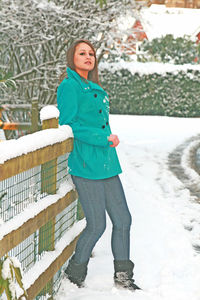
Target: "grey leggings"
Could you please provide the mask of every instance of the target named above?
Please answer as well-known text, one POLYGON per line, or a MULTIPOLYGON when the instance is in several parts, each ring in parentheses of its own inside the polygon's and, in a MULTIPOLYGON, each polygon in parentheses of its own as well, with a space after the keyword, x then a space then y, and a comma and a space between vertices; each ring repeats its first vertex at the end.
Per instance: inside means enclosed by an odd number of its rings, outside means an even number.
POLYGON ((87 224, 77 243, 74 258, 77 263, 83 263, 88 261, 91 255, 93 249, 96 243, 103 233, 106 227, 106 210, 111 220, 113 225, 111 244, 113 255, 115 260, 129 260, 130 242, 130 236, 131 216, 126 201, 123 189, 119 176, 115 176, 110 178, 98 180, 92 180, 72 175, 72 179, 78 192, 80 201, 86 218, 87 224))

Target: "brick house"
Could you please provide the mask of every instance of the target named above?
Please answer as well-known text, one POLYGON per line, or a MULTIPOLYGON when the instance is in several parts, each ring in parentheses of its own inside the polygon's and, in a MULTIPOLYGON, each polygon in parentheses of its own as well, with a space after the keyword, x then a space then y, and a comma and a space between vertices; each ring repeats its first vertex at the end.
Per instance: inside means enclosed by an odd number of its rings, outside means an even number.
POLYGON ((194 8, 200 8, 200 1, 198 0, 167 0, 165 5, 169 7, 177 7, 194 8))
POLYGON ((149 7, 152 4, 159 4, 166 5, 168 7, 175 7, 192 8, 200 8, 200 0, 150 0, 146 1, 149 7))
MULTIPOLYGON (((145 39, 151 40, 153 38, 158 37, 162 34, 163 36, 167 34, 174 34, 175 36, 179 36, 183 33, 194 38, 198 44, 200 41, 200 10, 185 10, 186 6, 193 5, 200 5, 200 0, 151 0, 148 10, 152 11, 152 17, 145 22, 146 17, 139 20, 135 20, 132 28, 134 33, 127 37, 127 44, 125 48, 127 54, 134 54, 138 52, 137 50, 142 41, 145 39), (180 13, 175 16, 174 11, 172 7, 173 3, 177 7, 179 4, 179 9, 184 11, 184 14, 180 13), (164 27, 162 23, 162 32, 159 26, 160 21, 166 25, 164 27), (161 21, 159 18, 156 22, 156 17, 157 19, 160 13, 163 16, 161 21), (157 15, 155 12, 153 6, 159 8, 157 15), (173 16, 174 15, 173 19, 169 19, 171 12, 173 16), (154 5, 151 4, 160 4, 162 5, 154 5), (193 16, 194 13, 194 17, 191 18, 191 14, 193 16), (148 28, 150 24, 152 28, 148 28), (180 28, 179 30, 175 30, 176 28, 180 28), (190 21, 192 18, 192 24, 190 21), (164 10, 166 12, 164 15, 164 10)), ((145 2, 143 1, 141 4, 145 2)))

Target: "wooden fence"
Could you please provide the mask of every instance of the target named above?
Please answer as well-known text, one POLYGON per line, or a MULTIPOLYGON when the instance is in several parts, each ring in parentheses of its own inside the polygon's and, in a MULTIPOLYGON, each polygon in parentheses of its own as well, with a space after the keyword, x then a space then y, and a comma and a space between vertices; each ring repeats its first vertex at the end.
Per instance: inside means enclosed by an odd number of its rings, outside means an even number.
MULTIPOLYGON (((55 233, 55 217, 72 203, 77 200, 77 191, 72 189, 63 197, 56 202, 50 205, 45 209, 36 214, 34 218, 29 219, 16 229, 3 236, 3 237, 0 241, 0 259, 11 250, 22 242, 37 230, 39 230, 39 249, 40 253, 43 251, 51 251, 55 249, 55 241, 54 237, 55 233), (48 228, 48 236, 52 241, 46 245, 42 240, 47 232, 46 228, 48 228)), ((69 138, 63 141, 37 150, 8 160, 4 163, 0 165, 0 181, 4 180, 22 172, 26 171, 36 166, 41 165, 41 187, 42 191, 48 194, 56 194, 57 158, 63 154, 71 152, 73 148, 73 138, 69 138), (49 170, 49 164, 51 167, 49 170)), ((49 294, 53 295, 52 278, 61 267, 72 254, 73 253, 78 235, 62 252, 51 264, 27 290, 28 295, 28 299, 34 299, 47 284, 51 287, 47 289, 49 294)), ((52 128, 58 128, 58 119, 51 119, 43 121, 43 129, 52 128)))
MULTIPOLYGON (((16 105, 18 104, 9 104, 1 106, 0 104, 0 129, 4 130, 5 135, 6 139, 10 139, 17 138, 24 135, 24 134, 31 133, 35 132, 40 129, 39 114, 39 107, 38 100, 34 99, 31 104, 22 105, 22 104, 16 105)), ((40 104, 40 108, 42 107, 40 104)))

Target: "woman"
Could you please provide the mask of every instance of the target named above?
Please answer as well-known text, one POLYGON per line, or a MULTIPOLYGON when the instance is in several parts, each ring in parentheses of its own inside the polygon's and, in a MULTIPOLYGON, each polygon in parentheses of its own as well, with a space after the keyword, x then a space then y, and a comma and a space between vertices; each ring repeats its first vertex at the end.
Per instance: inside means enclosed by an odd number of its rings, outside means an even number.
POLYGON ((74 147, 69 156, 68 162, 70 174, 78 192, 80 201, 86 218, 87 224, 76 245, 75 253, 71 259, 65 271, 68 279, 79 287, 82 287, 87 273, 87 266, 93 249, 96 243, 103 233, 106 226, 106 210, 113 224, 112 239, 112 250, 114 258, 114 278, 115 284, 131 290, 139 289, 132 278, 134 265, 129 256, 131 216, 128 209, 122 185, 118 175, 122 172, 115 149, 119 143, 117 135, 111 133, 109 122, 109 104, 108 95, 99 84, 96 54, 93 46, 88 40, 78 40, 67 50, 67 71, 61 77, 61 82, 58 88, 57 97, 58 108, 60 112, 60 116, 59 121, 60 125, 67 124, 71 126, 74 136, 74 147))

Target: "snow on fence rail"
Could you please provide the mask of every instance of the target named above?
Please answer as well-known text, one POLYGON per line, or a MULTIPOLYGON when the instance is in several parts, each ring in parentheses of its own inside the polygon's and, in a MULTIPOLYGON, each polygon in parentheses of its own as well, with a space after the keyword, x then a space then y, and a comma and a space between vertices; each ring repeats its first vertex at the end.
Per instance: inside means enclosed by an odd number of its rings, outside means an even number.
POLYGON ((70 126, 62 126, 58 128, 58 116, 55 107, 44 107, 40 116, 43 122, 43 130, 15 140, 4 141, 0 145, 0 260, 6 255, 17 257, 21 263, 24 273, 24 285, 27 291, 29 299, 46 297, 47 294, 53 296, 58 286, 58 280, 61 276, 60 269, 73 252, 77 239, 85 224, 81 214, 77 209, 77 193, 67 173, 67 163, 68 153, 72 151, 73 145, 73 135, 70 126))

